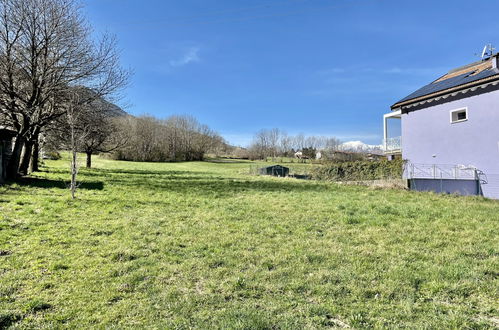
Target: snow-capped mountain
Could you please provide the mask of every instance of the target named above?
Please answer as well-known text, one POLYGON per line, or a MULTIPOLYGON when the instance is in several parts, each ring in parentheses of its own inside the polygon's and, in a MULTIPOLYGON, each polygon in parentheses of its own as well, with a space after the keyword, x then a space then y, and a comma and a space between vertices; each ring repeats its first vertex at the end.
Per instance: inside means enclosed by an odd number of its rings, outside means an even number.
POLYGON ((382 145, 371 145, 364 143, 361 141, 347 141, 349 142, 342 143, 339 147, 340 150, 345 151, 365 152, 376 153, 381 153, 382 151, 382 145))

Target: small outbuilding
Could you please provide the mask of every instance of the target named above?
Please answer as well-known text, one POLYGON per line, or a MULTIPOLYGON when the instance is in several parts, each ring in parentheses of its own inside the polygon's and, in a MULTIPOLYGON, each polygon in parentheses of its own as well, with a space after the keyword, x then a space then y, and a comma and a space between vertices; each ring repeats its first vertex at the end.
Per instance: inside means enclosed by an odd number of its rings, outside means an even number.
POLYGON ((279 165, 274 165, 272 166, 264 167, 259 169, 259 173, 262 175, 269 175, 281 177, 284 177, 289 175, 289 168, 279 165))
POLYGON ((6 177, 7 163, 9 158, 11 154, 12 143, 16 133, 13 131, 6 129, 0 128, 0 183, 4 182, 6 177))

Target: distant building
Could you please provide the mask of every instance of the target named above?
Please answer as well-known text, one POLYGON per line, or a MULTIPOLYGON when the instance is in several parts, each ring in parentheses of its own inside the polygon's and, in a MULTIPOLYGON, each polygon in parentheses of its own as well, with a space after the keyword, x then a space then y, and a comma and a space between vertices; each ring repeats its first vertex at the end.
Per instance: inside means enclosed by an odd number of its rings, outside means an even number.
POLYGON ((412 180, 414 189, 466 194, 482 194, 487 197, 499 198, 499 81, 498 54, 491 54, 479 61, 452 70, 392 105, 390 114, 384 114, 384 152, 390 158, 401 157, 409 162, 404 176, 412 180), (400 127, 401 136, 391 136, 388 122, 398 120, 400 127))

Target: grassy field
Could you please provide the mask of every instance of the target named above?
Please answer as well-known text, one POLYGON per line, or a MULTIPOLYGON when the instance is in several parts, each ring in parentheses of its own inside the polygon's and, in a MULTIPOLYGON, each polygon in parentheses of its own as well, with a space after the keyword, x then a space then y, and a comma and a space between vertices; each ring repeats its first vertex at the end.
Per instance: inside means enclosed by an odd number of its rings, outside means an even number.
POLYGON ((0 188, 0 327, 70 327, 237 328, 241 329, 346 327, 475 328, 499 328, 499 239, 499 201, 392 190, 381 190, 300 180, 252 176, 248 174, 249 163, 216 163, 204 162, 164 164, 120 162, 95 158, 95 169, 80 171, 82 183, 76 201, 71 200, 64 180, 68 180, 68 166, 66 161, 52 161, 31 179, 0 188))

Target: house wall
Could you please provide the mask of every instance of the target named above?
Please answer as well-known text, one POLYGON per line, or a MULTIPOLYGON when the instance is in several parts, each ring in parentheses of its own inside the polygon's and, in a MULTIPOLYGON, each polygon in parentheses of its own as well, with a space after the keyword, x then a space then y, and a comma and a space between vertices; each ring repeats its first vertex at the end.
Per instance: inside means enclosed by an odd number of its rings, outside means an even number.
POLYGON ((403 149, 402 154, 403 158, 413 163, 432 164, 473 165, 485 173, 488 183, 481 186, 485 197, 499 198, 499 91, 490 92, 432 106, 402 115, 402 133, 403 149), (450 111, 465 107, 468 108, 468 121, 451 124, 450 119, 450 111))
POLYGON ((439 179, 409 179, 409 187, 411 190, 424 191, 433 191, 439 193, 446 193, 451 194, 456 193, 462 195, 480 195, 480 188, 477 181, 473 180, 469 180, 439 179))

